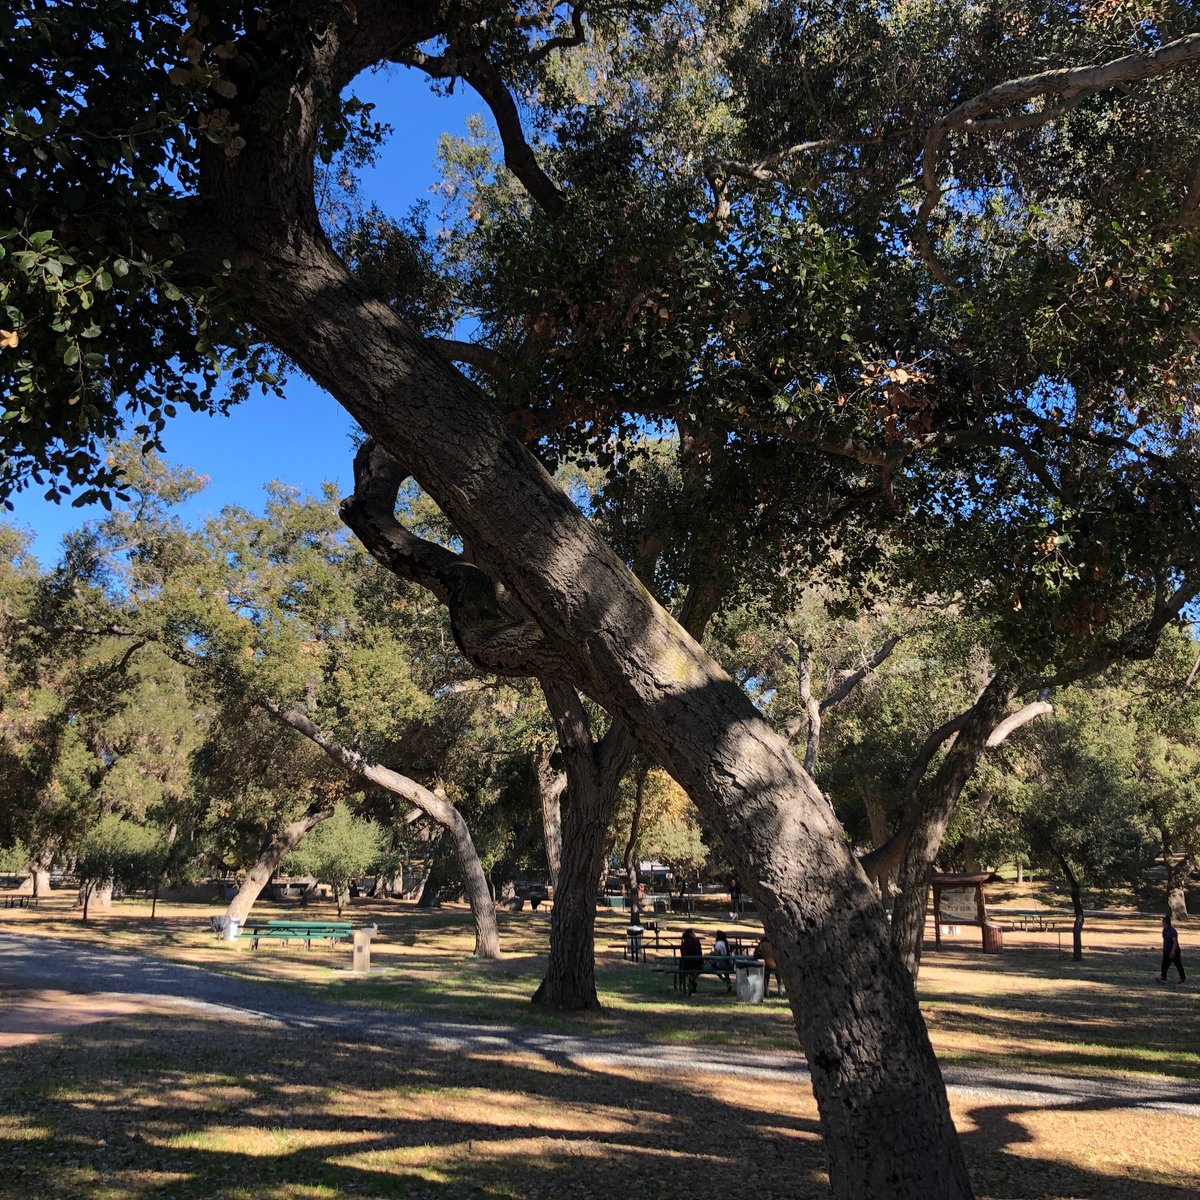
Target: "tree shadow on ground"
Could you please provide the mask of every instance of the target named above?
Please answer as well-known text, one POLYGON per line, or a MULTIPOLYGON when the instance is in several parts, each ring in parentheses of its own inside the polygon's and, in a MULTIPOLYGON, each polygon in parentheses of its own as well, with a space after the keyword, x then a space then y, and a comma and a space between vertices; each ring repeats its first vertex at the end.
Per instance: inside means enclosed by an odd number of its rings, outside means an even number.
MULTIPOLYGON (((562 1056, 475 1052, 402 1044, 383 1047, 315 1034, 200 1019, 145 1017, 109 1022, 0 1056, 0 1092, 6 1099, 0 1126, 7 1164, 0 1186, 3 1199, 47 1195, 93 1200, 146 1196, 227 1200, 352 1196, 389 1197, 725 1197, 732 1193, 805 1198, 827 1195, 816 1110, 805 1085, 716 1075, 674 1076, 578 1063, 562 1056)), ((1030 1131, 1025 1107, 984 1103, 967 1108, 965 1142, 982 1197, 1043 1199, 1072 1196, 1175 1200, 1187 1190, 1081 1169, 1046 1151, 1030 1131)))

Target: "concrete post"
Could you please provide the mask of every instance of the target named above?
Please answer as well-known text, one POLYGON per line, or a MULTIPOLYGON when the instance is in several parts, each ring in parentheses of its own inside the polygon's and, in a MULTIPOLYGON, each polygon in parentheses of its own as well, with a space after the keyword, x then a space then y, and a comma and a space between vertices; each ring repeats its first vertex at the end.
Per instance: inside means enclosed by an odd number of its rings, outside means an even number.
POLYGON ((352 970, 357 973, 368 973, 370 969, 370 941, 377 931, 377 926, 369 925, 353 931, 353 959, 352 970))

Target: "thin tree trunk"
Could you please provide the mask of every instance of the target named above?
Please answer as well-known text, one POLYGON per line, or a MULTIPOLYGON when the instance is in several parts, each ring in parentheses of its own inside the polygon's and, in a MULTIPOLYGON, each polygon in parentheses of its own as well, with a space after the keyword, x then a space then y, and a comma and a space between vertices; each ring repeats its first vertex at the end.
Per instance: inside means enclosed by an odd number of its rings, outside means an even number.
POLYGON ((544 845, 551 886, 557 888, 561 860, 563 835, 562 830, 561 799, 567 787, 567 778, 565 773, 555 771, 551 765, 551 755, 548 750, 540 749, 533 754, 533 769, 535 785, 542 814, 544 845))
MULTIPOLYGON (((886 844, 890 835, 889 825, 886 811, 877 787, 873 781, 866 783, 859 780, 857 786, 864 803, 873 848, 878 849, 886 844)), ((877 878, 881 898, 885 906, 891 908, 892 899, 894 871, 882 869, 877 878)))
POLYGON ((1185 920, 1189 917, 1187 906, 1187 887, 1195 868, 1194 862, 1185 857, 1175 862, 1167 861, 1167 871, 1168 893, 1167 897, 1168 911, 1174 921, 1185 920))
POLYGON ((312 807, 300 817, 267 834, 258 857, 226 911, 226 920, 235 920, 240 924, 244 924, 253 906, 287 854, 294 850, 311 830, 333 814, 332 806, 312 807))
POLYGON ((416 902, 417 908, 428 909, 440 907, 440 894, 448 878, 447 868, 449 856, 446 846, 447 839, 444 832, 440 832, 430 852, 427 869, 416 902))
POLYGON ((1063 853, 1055 846, 1051 845, 1050 848, 1058 862, 1069 884, 1074 914, 1073 931, 1073 950, 1072 957, 1074 961, 1082 961, 1082 932, 1085 920, 1079 881, 1063 853))
POLYGON ((623 858, 627 885, 631 906, 631 923, 636 924, 640 918, 638 866, 638 857, 637 850, 644 804, 645 789, 649 772, 648 766, 644 761, 638 771, 632 814, 630 820, 630 828, 623 858))

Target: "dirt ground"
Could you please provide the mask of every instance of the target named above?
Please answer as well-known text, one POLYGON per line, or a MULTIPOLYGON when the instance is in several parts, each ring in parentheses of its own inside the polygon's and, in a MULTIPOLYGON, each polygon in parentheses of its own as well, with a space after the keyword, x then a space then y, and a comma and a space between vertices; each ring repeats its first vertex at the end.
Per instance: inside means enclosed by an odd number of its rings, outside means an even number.
MULTIPOLYGON (((346 1197, 718 1197, 748 1190, 763 1199, 827 1195, 816 1108, 806 1088, 769 1079, 630 1071, 608 1063, 565 1064, 545 1056, 312 1041, 301 1032, 257 1027, 119 995, 9 988, 0 992, 0 1200, 50 1194, 92 1200, 150 1196, 228 1200, 346 1197)), ((926 957, 921 979, 922 1006, 940 1057, 979 1068, 1112 1070, 1114 1078, 1200 1076, 1196 991, 1155 985, 1157 924, 1153 918, 1128 914, 1087 924, 1083 965, 1059 950, 1057 931, 1009 932, 1001 960, 981 956, 971 928, 926 957)), ((410 1005, 497 1019, 529 1013, 527 997, 544 952, 545 914, 518 914, 501 928, 509 955, 501 967, 469 962, 465 913, 422 914, 386 905, 355 909, 354 921, 378 919, 389 935, 378 947, 383 976, 348 991, 337 953, 258 953, 214 941, 195 906, 165 906, 156 929, 135 904, 119 905, 85 929, 64 896, 37 910, 0 910, 3 931, 64 935, 280 982, 342 1001, 410 1005)), ((1123 1108, 1120 1102, 1027 1102, 954 1092, 950 1100, 979 1196, 997 1200, 1175 1200, 1200 1192, 1200 1121, 1170 1112, 1123 1108)), ((674 1032, 683 1038, 762 1046, 795 1044, 787 1005, 777 1000, 753 1013, 713 990, 689 1007, 647 988, 658 980, 620 958, 620 915, 599 921, 606 1019, 628 1035, 674 1032)), ((688 918, 706 935, 722 916, 688 918)), ((1195 940, 1184 930, 1185 963, 1195 940)))

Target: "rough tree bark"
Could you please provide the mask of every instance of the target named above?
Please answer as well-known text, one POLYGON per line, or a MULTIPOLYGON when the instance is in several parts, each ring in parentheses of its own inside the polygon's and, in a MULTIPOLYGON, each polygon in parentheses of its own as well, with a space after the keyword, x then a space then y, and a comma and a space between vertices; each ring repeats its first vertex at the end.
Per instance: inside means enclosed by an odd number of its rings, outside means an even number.
POLYGON ((186 235, 192 265, 209 278, 222 277, 227 259, 245 285, 243 316, 337 399, 377 441, 399 459, 454 523, 477 562, 430 560, 423 547, 398 544, 392 565, 445 599, 462 649, 482 669, 568 681, 600 702, 671 773, 721 835, 739 877, 748 881, 778 955, 821 1112, 832 1187, 837 1197, 969 1197, 972 1192, 940 1076, 909 977, 890 945, 877 897, 847 847, 830 805, 740 689, 651 597, 508 428, 499 413, 385 304, 369 295, 332 251, 320 228, 313 200, 313 145, 321 96, 338 93, 357 72, 414 42, 410 12, 364 0, 311 47, 305 83, 287 92, 279 121, 242 119, 247 145, 234 161, 216 147, 206 151, 200 203, 186 235))

